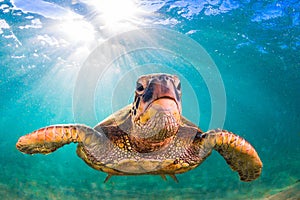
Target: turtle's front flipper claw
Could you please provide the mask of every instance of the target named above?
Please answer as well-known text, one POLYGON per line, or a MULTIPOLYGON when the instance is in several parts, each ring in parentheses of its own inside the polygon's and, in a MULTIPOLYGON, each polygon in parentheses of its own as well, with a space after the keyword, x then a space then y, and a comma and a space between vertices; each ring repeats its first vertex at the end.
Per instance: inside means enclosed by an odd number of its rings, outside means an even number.
POLYGON ((206 139, 204 139, 204 145, 207 145, 211 147, 215 150, 219 152, 224 158, 229 166, 235 171, 237 171, 239 175, 241 180, 246 182, 251 181, 259 177, 261 173, 262 167, 262 163, 257 153, 250 143, 241 137, 230 132, 223 130, 218 129, 216 130, 208 131, 201 136, 206 139))

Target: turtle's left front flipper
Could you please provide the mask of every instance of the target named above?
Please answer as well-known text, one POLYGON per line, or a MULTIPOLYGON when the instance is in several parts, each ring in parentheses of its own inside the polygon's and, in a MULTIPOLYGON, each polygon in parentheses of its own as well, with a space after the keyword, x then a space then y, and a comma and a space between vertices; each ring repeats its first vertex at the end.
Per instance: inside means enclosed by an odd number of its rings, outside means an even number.
POLYGON ((227 163, 231 168, 232 170, 237 171, 239 175, 241 180, 247 182, 254 180, 260 176, 262 168, 262 163, 257 153, 250 143, 241 137, 230 132, 223 130, 218 129, 216 130, 212 130, 202 134, 203 142, 204 147, 211 148, 217 151, 223 156, 227 163))
POLYGON ((26 135, 20 137, 15 147, 20 151, 27 154, 37 154, 35 153, 47 154, 52 152, 66 144, 72 143, 85 143, 85 145, 93 145, 93 143, 97 143, 101 138, 101 134, 97 131, 92 128, 88 127, 89 126, 74 124, 76 125, 55 125, 42 128, 26 135))

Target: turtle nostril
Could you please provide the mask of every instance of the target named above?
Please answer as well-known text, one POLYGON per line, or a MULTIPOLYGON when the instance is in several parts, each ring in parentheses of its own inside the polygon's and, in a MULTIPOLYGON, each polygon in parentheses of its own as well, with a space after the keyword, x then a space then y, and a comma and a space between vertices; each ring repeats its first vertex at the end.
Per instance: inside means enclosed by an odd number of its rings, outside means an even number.
POLYGON ((161 81, 165 81, 164 82, 169 80, 169 77, 165 75, 162 75, 157 78, 161 81))

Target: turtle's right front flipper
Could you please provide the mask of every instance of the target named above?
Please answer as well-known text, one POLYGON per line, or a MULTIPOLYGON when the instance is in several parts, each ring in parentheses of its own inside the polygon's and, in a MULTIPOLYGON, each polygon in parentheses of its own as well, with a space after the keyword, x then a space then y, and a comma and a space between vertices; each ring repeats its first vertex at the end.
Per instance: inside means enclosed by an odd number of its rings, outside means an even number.
POLYGON ((45 127, 26 135, 20 137, 16 145, 17 149, 22 152, 28 154, 37 154, 35 153, 47 154, 52 152, 66 144, 73 142, 75 143, 79 143, 87 141, 91 141, 91 137, 94 137, 100 134, 92 128, 82 125, 55 125, 53 126, 45 127))
POLYGON ((241 180, 246 182, 251 181, 256 179, 260 176, 262 169, 262 163, 255 149, 251 145, 251 144, 241 137, 225 130, 215 129, 217 130, 212 130, 202 134, 202 141, 205 149, 210 149, 212 148, 220 153, 226 161, 229 166, 230 166, 232 170, 237 171, 239 175, 241 180))

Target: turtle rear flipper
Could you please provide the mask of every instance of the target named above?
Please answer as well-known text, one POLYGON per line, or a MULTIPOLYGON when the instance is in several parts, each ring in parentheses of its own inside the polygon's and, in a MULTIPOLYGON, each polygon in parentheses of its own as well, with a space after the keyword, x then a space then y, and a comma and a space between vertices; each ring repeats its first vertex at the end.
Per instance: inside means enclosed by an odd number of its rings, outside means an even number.
POLYGON ((262 168, 262 163, 257 153, 250 143, 241 137, 225 130, 216 129, 218 130, 212 130, 202 134, 202 138, 204 138, 204 146, 208 148, 212 148, 220 153, 226 161, 229 166, 230 166, 232 170, 237 171, 240 177, 240 180, 247 182, 254 180, 260 176, 262 168))
POLYGON ((90 137, 97 135, 98 133, 97 131, 89 127, 82 125, 55 125, 53 126, 45 127, 28 134, 20 137, 16 145, 17 149, 22 152, 28 154, 37 154, 35 153, 47 154, 52 152, 66 144, 68 144, 72 142, 77 143, 86 142, 90 141, 90 137))

